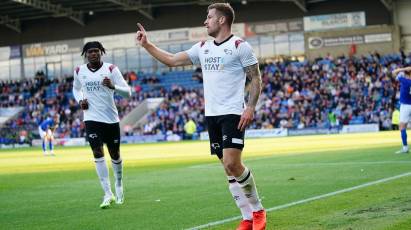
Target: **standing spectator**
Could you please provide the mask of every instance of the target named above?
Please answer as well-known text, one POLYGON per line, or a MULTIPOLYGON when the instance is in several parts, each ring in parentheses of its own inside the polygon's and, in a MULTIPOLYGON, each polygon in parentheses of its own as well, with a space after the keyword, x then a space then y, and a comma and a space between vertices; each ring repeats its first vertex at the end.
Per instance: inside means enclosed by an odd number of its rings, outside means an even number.
POLYGON ((186 123, 184 126, 185 136, 184 140, 185 139, 192 140, 194 138, 194 134, 195 134, 197 129, 196 124, 191 117, 186 123))
POLYGON ((392 115, 392 130, 397 130, 399 129, 400 117, 400 112, 397 107, 396 109, 395 107, 395 109, 392 115))

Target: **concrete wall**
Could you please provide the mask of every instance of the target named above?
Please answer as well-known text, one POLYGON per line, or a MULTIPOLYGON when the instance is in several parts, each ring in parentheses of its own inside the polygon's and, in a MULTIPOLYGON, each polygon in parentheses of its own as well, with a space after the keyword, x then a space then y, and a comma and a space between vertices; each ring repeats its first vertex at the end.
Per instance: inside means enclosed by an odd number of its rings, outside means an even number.
POLYGON ((353 36, 357 36, 362 37, 365 35, 380 34, 391 33, 391 41, 379 42, 356 44, 356 54, 364 54, 376 51, 376 50, 381 54, 385 54, 389 53, 398 52, 400 48, 400 33, 398 27, 392 26, 382 25, 384 26, 369 26, 364 28, 356 29, 349 29, 329 31, 315 32, 305 32, 305 44, 306 54, 309 59, 313 59, 321 56, 324 57, 329 53, 334 56, 337 56, 342 54, 347 55, 349 54, 351 44, 340 45, 336 46, 330 46, 328 47, 322 46, 322 48, 311 48, 309 42, 313 40, 312 38, 321 38, 323 42, 326 38, 345 38, 353 36))
POLYGON ((399 26, 401 31, 401 43, 402 49, 403 47, 406 52, 411 52, 411 1, 409 0, 399 0, 394 2, 394 20, 395 24, 399 26))

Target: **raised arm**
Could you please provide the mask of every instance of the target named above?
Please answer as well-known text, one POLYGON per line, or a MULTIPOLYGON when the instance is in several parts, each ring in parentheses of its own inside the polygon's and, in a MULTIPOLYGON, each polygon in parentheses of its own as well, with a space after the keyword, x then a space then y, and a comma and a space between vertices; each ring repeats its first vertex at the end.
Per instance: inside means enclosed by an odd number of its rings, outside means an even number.
POLYGON ((401 68, 398 68, 392 71, 392 75, 395 76, 399 73, 405 71, 411 71, 411 66, 407 67, 401 68))
POLYGON ((138 29, 139 29, 136 34, 136 43, 138 44, 145 49, 148 53, 159 61, 166 65, 170 67, 182 66, 186 65, 190 65, 192 64, 190 59, 187 53, 185 52, 179 52, 175 54, 173 54, 159 48, 149 41, 147 37, 147 33, 144 28, 140 23, 137 23, 138 29))
POLYGON ((396 77, 399 72, 403 71, 402 68, 396 68, 396 69, 392 71, 392 76, 395 77, 396 77))

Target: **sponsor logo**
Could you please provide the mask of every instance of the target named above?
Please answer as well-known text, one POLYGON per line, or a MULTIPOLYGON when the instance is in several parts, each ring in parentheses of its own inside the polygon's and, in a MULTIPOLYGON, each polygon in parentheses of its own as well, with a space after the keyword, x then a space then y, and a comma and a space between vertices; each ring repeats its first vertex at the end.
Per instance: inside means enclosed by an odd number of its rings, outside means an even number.
POLYGON ((204 54, 208 54, 209 52, 208 48, 207 50, 206 48, 204 51, 204 54))
POLYGON ((352 13, 352 24, 355 26, 361 26, 363 24, 362 21, 362 13, 360 12, 358 13, 352 13))
POLYGON ((223 141, 226 141, 227 139, 227 135, 224 135, 223 137, 223 141))
POLYGON ((203 67, 203 71, 222 71, 224 68, 224 58, 222 57, 206 57, 204 58, 203 67))
POLYGON ((89 138, 93 139, 98 137, 97 134, 93 133, 94 134, 89 134, 89 138))
POLYGON ((228 49, 224 49, 225 54, 230 55, 232 55, 232 50, 228 49))
POLYGON ((310 46, 313 48, 321 48, 323 46, 323 42, 322 38, 316 37, 312 38, 310 38, 309 41, 310 46))
POLYGON ((117 138, 115 141, 114 139, 114 143, 117 143, 115 144, 119 143, 119 141, 117 138))
POLYGON ((243 140, 241 139, 236 138, 232 138, 232 143, 239 144, 243 144, 243 140))
POLYGON ((101 87, 100 86, 100 82, 98 81, 89 81, 85 83, 85 87, 88 92, 90 92, 99 91, 101 87))
POLYGON ((235 196, 237 195, 233 196, 234 200, 236 201, 240 199, 240 196, 235 196))

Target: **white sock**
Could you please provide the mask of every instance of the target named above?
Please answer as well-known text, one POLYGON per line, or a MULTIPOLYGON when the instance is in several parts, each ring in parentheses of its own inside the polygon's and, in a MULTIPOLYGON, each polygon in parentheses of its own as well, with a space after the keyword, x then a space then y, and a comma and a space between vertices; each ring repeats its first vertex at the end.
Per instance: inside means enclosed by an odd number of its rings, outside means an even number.
POLYGON ((263 207, 260 201, 258 194, 253 176, 251 172, 247 167, 246 167, 243 173, 238 177, 236 177, 236 179, 239 185, 242 189, 244 193, 244 194, 247 198, 249 204, 253 212, 259 211, 263 209, 263 207))
POLYGON ((408 145, 404 146, 403 147, 403 151, 408 151, 408 145))
POLYGON ((100 182, 105 194, 105 196, 112 196, 112 194, 109 177, 109 173, 104 156, 100 158, 95 158, 95 162, 97 174, 100 180, 100 182))
POLYGON ((120 158, 116 160, 111 159, 113 160, 110 161, 112 162, 112 166, 114 174, 115 182, 116 187, 122 187, 122 180, 123 168, 122 159, 120 158))
POLYGON ((237 182, 233 176, 228 176, 229 185, 229 189, 237 206, 240 210, 243 218, 245 220, 252 220, 252 211, 247 199, 244 194, 240 186, 237 182))

